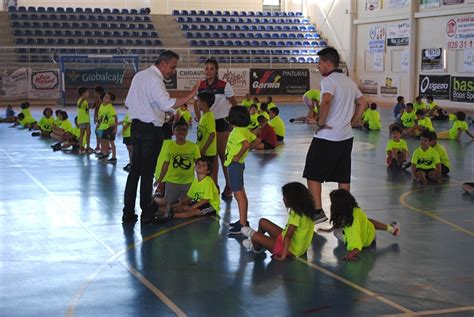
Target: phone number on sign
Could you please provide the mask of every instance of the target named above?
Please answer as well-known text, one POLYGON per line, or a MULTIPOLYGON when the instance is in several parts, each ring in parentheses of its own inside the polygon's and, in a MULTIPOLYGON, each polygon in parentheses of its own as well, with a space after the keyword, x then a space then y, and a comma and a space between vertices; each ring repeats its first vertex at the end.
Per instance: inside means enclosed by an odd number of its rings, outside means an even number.
POLYGON ((472 48, 474 47, 473 40, 466 40, 464 41, 449 41, 447 44, 447 48, 450 49, 459 49, 472 48))

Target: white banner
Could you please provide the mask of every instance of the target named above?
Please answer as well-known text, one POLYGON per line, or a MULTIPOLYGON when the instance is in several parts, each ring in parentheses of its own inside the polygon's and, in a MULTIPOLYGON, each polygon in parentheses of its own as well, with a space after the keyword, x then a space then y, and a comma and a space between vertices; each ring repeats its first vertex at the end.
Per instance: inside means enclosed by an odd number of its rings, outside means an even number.
POLYGON ((469 49, 474 48, 474 15, 467 15, 463 16, 460 16, 447 19, 445 30, 446 30, 445 43, 445 47, 448 49, 469 49))
POLYGON ((428 8, 439 7, 440 5, 440 0, 419 0, 420 8, 428 8))
POLYGON ((359 88, 363 95, 378 95, 378 89, 379 85, 378 78, 376 77, 368 77, 364 76, 359 79, 358 89, 359 88))
POLYGON ((384 53, 373 53, 371 58, 372 66, 371 70, 375 72, 383 72, 384 70, 384 53))
POLYGON ((409 52, 406 50, 400 52, 400 71, 403 72, 408 72, 409 68, 409 52))
POLYGON ((468 49, 464 50, 463 71, 466 72, 474 72, 474 49, 468 49))
POLYGON ((378 10, 382 9, 383 1, 384 0, 366 0, 366 11, 371 11, 378 10))
POLYGON ((28 98, 28 70, 25 68, 21 68, 9 74, 5 72, 1 74, 0 85, 0 98, 6 99, 17 98, 28 98))
POLYGON ((368 50, 371 53, 384 53, 385 49, 385 40, 386 34, 385 25, 378 24, 376 25, 371 25, 369 29, 369 33, 368 50))
POLYGON ((408 20, 393 24, 387 24, 387 46, 409 46, 410 29, 410 25, 408 20))
POLYGON ((60 97, 59 84, 59 74, 58 70, 43 70, 41 71, 29 70, 29 77, 28 98, 39 99, 57 99, 60 97))
POLYGON ((409 0, 387 0, 387 8, 390 9, 394 9, 407 7, 409 3, 409 0))
MULTIPOLYGON (((219 70, 219 78, 231 84, 236 96, 243 96, 249 92, 249 68, 225 68, 219 70)), ((177 90, 191 90, 193 86, 196 82, 204 79, 205 77, 203 68, 178 68, 177 71, 177 90)))
POLYGON ((399 95, 400 85, 400 77, 398 76, 387 76, 379 79, 380 95, 386 97, 394 97, 399 95))

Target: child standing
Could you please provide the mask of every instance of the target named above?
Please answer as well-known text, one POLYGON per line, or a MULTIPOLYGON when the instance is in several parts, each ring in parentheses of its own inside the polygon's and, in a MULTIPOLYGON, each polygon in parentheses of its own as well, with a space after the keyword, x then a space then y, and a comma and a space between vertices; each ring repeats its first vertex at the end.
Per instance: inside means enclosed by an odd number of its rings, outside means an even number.
MULTIPOLYGON (((197 129, 197 144, 200 150, 201 156, 207 159, 213 167, 216 162, 217 154, 216 129, 215 118, 213 112, 209 110, 215 101, 215 95, 210 92, 202 92, 197 95, 197 106, 202 112, 197 129)), ((211 168, 216 171, 213 172, 212 179, 217 183, 217 169, 211 168)))
POLYGON ((269 110, 270 121, 269 119, 269 125, 273 127, 277 136, 277 141, 282 142, 284 139, 286 133, 285 124, 284 122, 279 115, 279 107, 275 107, 269 110))
MULTIPOLYGON (((122 122, 122 128, 123 126, 122 132, 123 140, 123 144, 125 144, 128 152, 129 159, 129 163, 123 168, 126 172, 130 172, 131 168, 132 157, 133 147, 131 140, 131 122, 129 118, 129 112, 127 111, 124 118, 122 122)), ((125 107, 128 109, 127 105, 125 107)))
POLYGON ((450 129, 451 130, 439 132, 437 137, 440 139, 448 139, 455 140, 459 142, 462 134, 462 132, 464 132, 473 139, 474 139, 474 135, 469 131, 467 122, 465 121, 466 117, 465 113, 459 110, 456 114, 456 119, 450 129))
POLYGON ((91 132, 90 127, 89 104, 88 102, 89 94, 89 89, 85 87, 80 87, 78 90, 79 99, 77 101, 77 109, 78 125, 80 130, 79 139, 80 148, 79 150, 79 154, 89 153, 89 154, 94 152, 90 146, 90 136, 91 132), (86 143, 86 147, 82 146, 86 143), (85 136, 85 141, 83 140, 85 136))
POLYGON ((408 168, 411 163, 407 162, 408 154, 408 149, 407 144, 405 140, 401 139, 401 135, 402 131, 398 125, 393 125, 391 128, 391 132, 392 138, 387 144, 386 148, 387 156, 387 165, 392 168, 397 169, 404 169, 408 168))
POLYGON ((369 108, 365 113, 364 118, 363 116, 364 128, 365 128, 369 130, 380 130, 381 126, 380 118, 380 114, 377 110, 377 104, 375 103, 371 103, 369 108))
POLYGON ((160 207, 165 207, 163 216, 157 222, 166 222, 172 218, 172 206, 186 195, 194 178, 194 169, 195 161, 201 157, 198 145, 186 139, 188 132, 188 126, 186 122, 179 120, 173 125, 173 130, 176 140, 169 143, 166 147, 162 149, 160 155, 163 153, 164 161, 157 182, 159 185, 166 178, 164 199, 156 201, 160 207))
POLYGON ((104 87, 98 86, 94 89, 94 96, 95 98, 93 106, 94 108, 94 122, 96 126, 95 128, 96 140, 96 146, 95 151, 98 155, 101 151, 100 146, 101 142, 98 131, 99 122, 98 124, 99 116, 99 112, 100 106, 102 103, 101 95, 105 92, 104 87))
POLYGON ((108 156, 108 152, 105 152, 110 146, 112 155, 112 157, 105 162, 113 164, 117 162, 116 153, 115 138, 117 130, 118 118, 115 109, 112 104, 116 97, 113 93, 108 92, 102 94, 101 98, 104 103, 100 105, 99 112, 99 117, 98 121, 99 125, 98 129, 98 133, 101 140, 101 153, 96 157, 100 160, 105 160, 108 156))
POLYGON ((175 119, 176 121, 180 120, 184 120, 190 127, 192 124, 192 116, 188 109, 188 108, 187 104, 183 104, 177 111, 177 115, 175 119))
POLYGON ((344 243, 348 253, 342 259, 345 261, 356 261, 360 252, 366 247, 370 246, 375 240, 376 230, 385 231, 397 237, 400 232, 400 225, 395 221, 390 224, 385 224, 375 220, 368 218, 359 206, 356 200, 351 193, 343 189, 337 189, 330 192, 331 210, 331 217, 330 221, 334 227, 329 230, 319 230, 322 231, 333 231, 335 236, 344 243))
POLYGON ((245 107, 239 106, 233 106, 229 112, 229 121, 233 128, 230 134, 226 147, 225 155, 226 159, 224 164, 228 168, 231 188, 238 204, 240 220, 230 224, 231 228, 228 234, 240 234, 242 226, 248 226, 247 216, 248 210, 248 201, 244 186, 244 172, 245 166, 244 162, 249 150, 251 146, 255 145, 256 136, 247 128, 250 123, 250 116, 248 111, 245 107))
POLYGON ((446 150, 443 146, 438 143, 437 142, 437 134, 434 132, 430 132, 432 140, 430 142, 430 146, 434 149, 435 149, 438 154, 440 158, 441 166, 441 175, 446 177, 450 170, 451 164, 450 166, 450 161, 446 150))
POLYGON ((260 150, 274 149, 276 147, 277 143, 277 136, 274 130, 268 123, 267 119, 263 116, 259 116, 258 119, 259 124, 259 128, 253 131, 255 132, 258 138, 261 143, 260 143, 254 147, 255 149, 260 150))
POLYGON ((185 197, 172 207, 175 211, 174 218, 187 218, 197 216, 205 216, 218 214, 220 209, 220 195, 215 183, 210 176, 212 173, 212 163, 203 157, 196 160, 195 171, 196 169, 196 175, 185 197))
POLYGON ((314 212, 314 201, 312 196, 308 189, 302 184, 297 182, 288 183, 282 187, 283 201, 288 210, 289 216, 288 221, 284 229, 267 219, 263 218, 259 220, 258 232, 247 226, 242 228, 242 234, 248 238, 243 240, 243 244, 249 251, 258 252, 262 252, 264 248, 272 252, 275 260, 283 261, 289 256, 293 256, 298 257, 306 253, 311 244, 314 233, 314 224, 312 220, 312 215, 314 212), (266 233, 270 234, 267 237, 266 233))
POLYGON ((421 146, 414 151, 411 161, 412 165, 412 173, 414 180, 426 185, 430 181, 436 182, 440 185, 442 181, 441 174, 441 164, 439 155, 436 150, 431 147, 430 143, 432 140, 432 134, 428 131, 423 131, 420 136, 420 144, 421 146))

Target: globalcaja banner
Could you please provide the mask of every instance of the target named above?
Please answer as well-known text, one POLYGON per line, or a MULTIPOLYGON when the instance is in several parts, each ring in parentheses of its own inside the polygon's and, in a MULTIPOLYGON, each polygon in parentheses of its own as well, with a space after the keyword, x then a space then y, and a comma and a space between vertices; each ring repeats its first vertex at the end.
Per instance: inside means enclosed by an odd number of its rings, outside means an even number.
POLYGON ((271 70, 267 69, 251 69, 249 78, 250 84, 250 95, 303 95, 310 87, 310 74, 308 69, 275 69, 271 70))
POLYGON ((450 100, 452 101, 459 102, 474 103, 474 77, 467 77, 451 76, 451 91, 450 100))
POLYGON ((419 96, 425 97, 429 95, 433 96, 435 100, 438 99, 443 99, 448 100, 450 96, 450 75, 419 75, 419 96))
POLYGON ((117 69, 97 68, 95 69, 67 69, 65 72, 65 82, 66 86, 82 86, 105 85, 118 85, 122 84, 124 78, 125 70, 123 69, 117 69))

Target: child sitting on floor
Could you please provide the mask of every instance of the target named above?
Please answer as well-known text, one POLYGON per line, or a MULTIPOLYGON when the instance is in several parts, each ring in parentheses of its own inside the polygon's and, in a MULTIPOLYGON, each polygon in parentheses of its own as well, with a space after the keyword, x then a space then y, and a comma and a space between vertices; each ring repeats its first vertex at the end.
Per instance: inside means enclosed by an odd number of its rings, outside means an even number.
POLYGON ((173 206, 174 214, 174 218, 187 218, 197 216, 206 216, 218 214, 220 209, 220 195, 215 183, 211 177, 212 173, 212 165, 207 158, 200 158, 196 160, 195 169, 196 177, 191 184, 186 196, 173 206))
POLYGON ((12 123, 16 121, 16 119, 15 112, 10 104, 8 104, 6 109, 5 112, 5 116, 4 118, 0 118, 0 123, 12 123))
POLYGON ((433 139, 432 134, 428 131, 423 131, 420 136, 420 142, 421 146, 415 150, 412 156, 411 162, 412 166, 412 173, 414 181, 417 181, 425 185, 430 181, 440 184, 442 183, 441 172, 441 163, 439 155, 436 150, 431 147, 430 143, 433 139))
POLYGON ((52 134, 54 124, 53 111, 51 108, 47 107, 48 108, 45 108, 43 112, 43 116, 40 120, 37 125, 37 128, 41 131, 39 132, 34 132, 33 131, 32 136, 37 136, 50 137, 51 132, 52 134))
POLYGON ((254 147, 254 149, 261 150, 274 149, 277 144, 277 136, 273 128, 268 124, 268 120, 262 115, 258 117, 259 128, 255 129, 254 132, 258 138, 262 142, 254 147))
POLYGON ((270 116, 269 125, 273 127, 277 136, 277 141, 281 143, 284 139, 286 132, 285 124, 284 122, 279 115, 279 110, 278 106, 273 108, 268 111, 270 116))
POLYGON ((450 161, 446 150, 443 146, 438 143, 437 142, 437 134, 434 132, 430 132, 431 137, 430 146, 434 149, 435 149, 438 154, 440 158, 441 164, 441 176, 445 176, 449 173, 450 169, 450 161))
POLYGON ((408 168, 411 163, 407 162, 408 154, 408 149, 406 141, 401 138, 402 129, 398 125, 394 124, 391 128, 392 139, 388 142, 386 147, 387 157, 386 159, 388 167, 398 170, 399 169, 404 169, 408 168))
POLYGON ((469 131, 467 122, 465 121, 466 117, 465 113, 459 110, 456 114, 456 119, 453 124, 451 128, 447 131, 443 131, 438 133, 437 137, 439 138, 437 139, 448 139, 455 140, 459 142, 461 138, 462 133, 465 132, 472 139, 474 139, 474 135, 469 131))
POLYGON ((380 118, 380 114, 377 110, 377 105, 376 103, 372 103, 371 102, 369 110, 368 108, 363 118, 363 124, 364 128, 365 128, 372 131, 380 130, 381 126, 380 118))

